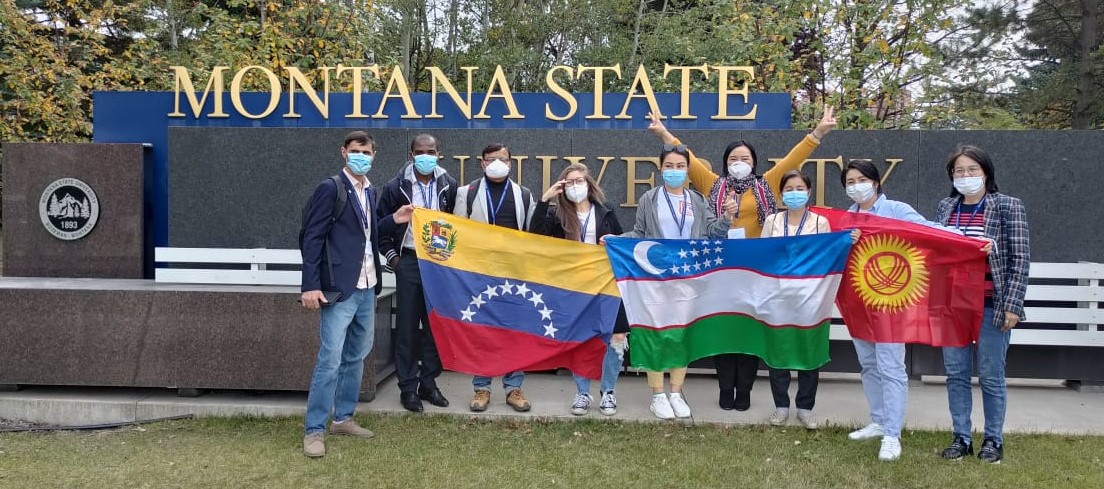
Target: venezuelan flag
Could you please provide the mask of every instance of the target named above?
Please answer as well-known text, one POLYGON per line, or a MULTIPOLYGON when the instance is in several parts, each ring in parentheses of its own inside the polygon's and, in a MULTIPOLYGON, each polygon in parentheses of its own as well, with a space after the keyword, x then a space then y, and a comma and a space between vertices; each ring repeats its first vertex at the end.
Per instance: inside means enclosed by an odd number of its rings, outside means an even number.
POLYGON ((600 378, 602 361, 620 303, 610 264, 602 247, 538 235, 472 221, 458 216, 426 209, 415 209, 412 224, 430 324, 444 368, 475 375, 496 376, 515 371, 566 368, 579 375, 594 379, 600 378))

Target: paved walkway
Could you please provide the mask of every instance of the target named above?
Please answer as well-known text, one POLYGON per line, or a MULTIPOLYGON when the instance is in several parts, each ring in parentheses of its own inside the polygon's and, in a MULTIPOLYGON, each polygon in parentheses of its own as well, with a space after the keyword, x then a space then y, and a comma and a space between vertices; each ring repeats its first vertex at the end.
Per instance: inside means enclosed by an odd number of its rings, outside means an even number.
MULTIPOLYGON (((50 424, 77 425, 131 421, 188 414, 203 416, 253 415, 260 416, 302 415, 305 403, 305 393, 265 393, 213 392, 194 398, 178 397, 174 390, 64 387, 29 387, 18 392, 0 392, 0 418, 50 424)), ((1104 394, 1072 391, 1053 381, 1010 381, 1006 431, 1104 435, 1104 394)), ((484 413, 470 413, 467 408, 472 393, 469 376, 446 372, 439 380, 439 386, 452 403, 450 408, 438 408, 426 403, 426 412, 487 417, 577 419, 568 410, 576 390, 569 374, 532 374, 527 376, 523 389, 534 407, 529 413, 516 413, 505 404, 505 397, 496 379, 490 408, 484 413)), ((717 406, 717 385, 714 376, 690 374, 684 389, 694 415, 688 422, 696 424, 762 424, 774 408, 766 377, 760 377, 752 393, 752 408, 746 412, 724 411, 717 406)), ((867 422, 868 411, 860 383, 854 374, 824 374, 819 388, 816 411, 822 425, 860 426, 867 422)), ((950 430, 945 387, 940 378, 911 383, 906 429, 950 430)), ((647 410, 650 392, 643 374, 625 373, 617 384, 618 412, 612 419, 662 423, 647 410)), ((362 403, 359 410, 400 414, 407 413, 400 405, 397 386, 393 376, 383 382, 373 403, 362 403)), ((974 427, 980 431, 982 424, 980 392, 975 385, 974 427)), ((594 419, 605 418, 595 407, 586 417, 594 419)), ((592 382, 592 395, 597 395, 597 382, 592 382)), ((796 379, 790 392, 796 391, 796 379)), ((798 422, 791 416, 791 425, 798 422)))

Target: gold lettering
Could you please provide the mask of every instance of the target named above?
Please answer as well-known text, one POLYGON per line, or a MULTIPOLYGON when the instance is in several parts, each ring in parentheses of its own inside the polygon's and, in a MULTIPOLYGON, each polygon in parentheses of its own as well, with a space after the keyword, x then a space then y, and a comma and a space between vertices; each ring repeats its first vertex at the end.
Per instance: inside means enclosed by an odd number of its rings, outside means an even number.
POLYGON ((628 208, 637 206, 636 185, 648 185, 650 188, 655 186, 655 173, 652 171, 646 179, 637 178, 637 163, 647 163, 659 168, 659 160, 655 157, 622 157, 627 166, 626 179, 626 202, 620 205, 621 207, 628 208))
POLYGON ((458 185, 465 185, 466 179, 464 178, 466 161, 471 157, 466 155, 461 156, 457 155, 459 156, 454 156, 458 163, 459 169, 459 174, 458 185))
POLYGON ((528 156, 515 156, 511 155, 513 160, 515 160, 514 166, 516 169, 517 180, 516 181, 520 184, 522 181, 522 168, 524 161, 528 159, 528 156))
MULTIPOLYGON (((542 165, 542 181, 541 194, 547 191, 551 184, 551 164, 558 157, 554 156, 540 155, 535 157, 540 160, 542 165)), ((573 157, 567 157, 568 161, 573 157)))
POLYGON ((256 65, 252 65, 241 69, 235 75, 232 81, 230 95, 232 104, 237 111, 242 115, 251 119, 262 119, 272 113, 277 107, 282 89, 279 78, 270 70, 264 67, 256 65), (250 113, 244 108, 241 98, 241 89, 242 81, 246 75, 251 70, 260 70, 266 77, 270 86, 268 91, 270 98, 269 103, 265 110, 259 114, 254 114, 250 113))
POLYGON ((379 66, 376 64, 364 67, 345 67, 339 64, 336 71, 336 76, 340 77, 344 71, 348 71, 352 73, 351 82, 352 80, 351 91, 353 108, 351 113, 346 116, 346 118, 367 118, 368 116, 362 112, 363 82, 363 73, 366 71, 372 73, 378 80, 380 76, 379 66))
MULTIPOLYGON (((826 175, 825 168, 828 163, 832 163, 841 170, 844 165, 842 156, 838 156, 833 158, 807 159, 799 165, 799 170, 809 163, 814 163, 816 167, 815 175, 816 185, 816 206, 825 206, 825 187, 826 175)), ((771 159, 775 162, 780 161, 780 159, 775 160, 771 159)))
POLYGON ((665 80, 671 71, 678 71, 681 73, 680 98, 680 113, 672 118, 691 120, 698 118, 690 114, 690 101, 691 85, 690 72, 695 70, 700 71, 705 75, 706 81, 709 78, 708 65, 704 64, 697 66, 673 66, 665 64, 663 76, 665 80))
POLYGON ((600 185, 605 174, 607 168, 609 164, 616 157, 609 156, 604 157, 597 157, 598 160, 602 162, 602 164, 598 174, 595 180, 598 185, 600 185))
POLYGON ((593 113, 585 117, 585 119, 610 119, 610 116, 604 114, 603 109, 604 72, 609 71, 617 75, 618 80, 621 76, 620 64, 613 65, 615 66, 595 67, 586 67, 580 64, 577 70, 577 77, 581 78, 584 73, 589 70, 594 72, 594 96, 593 113))
POLYGON ((392 71, 383 96, 378 107, 377 112, 371 117, 376 118, 388 118, 383 112, 389 99, 394 98, 400 99, 405 109, 405 114, 401 115, 401 119, 420 119, 421 117, 416 111, 410 96, 409 86, 402 71, 401 66, 396 65, 392 71), (399 91, 398 95, 392 94, 393 87, 399 91))
POLYGON ((168 117, 186 117, 184 113, 180 111, 180 97, 182 89, 187 99, 195 118, 199 118, 208 96, 213 91, 213 101, 214 109, 207 117, 225 118, 230 116, 223 109, 223 91, 224 87, 223 72, 230 69, 225 66, 217 66, 213 68, 211 75, 204 90, 202 98, 197 99, 194 86, 186 69, 182 66, 170 66, 174 73, 174 90, 175 100, 174 111, 168 114, 168 117))
POLYGON ((437 111, 437 104, 438 84, 442 86, 457 108, 469 121, 472 117, 472 112, 471 101, 473 92, 472 87, 473 72, 479 69, 476 67, 461 67, 460 69, 465 71, 467 75, 467 83, 466 100, 461 98, 459 94, 443 72, 438 67, 427 67, 426 70, 431 74, 431 112, 425 118, 444 118, 437 111))
POLYGON ((551 68, 546 75, 546 83, 551 91, 567 103, 568 107, 568 113, 562 116, 555 116, 551 110, 550 104, 546 102, 545 111, 545 117, 550 120, 557 121, 563 121, 571 118, 576 114, 578 107, 577 101, 572 94, 556 82, 554 78, 554 73, 558 70, 565 70, 570 78, 574 75, 572 68, 568 66, 559 65, 551 68))
POLYGON ((631 119, 631 116, 627 115, 627 111, 631 102, 636 98, 641 98, 647 101, 650 111, 660 117, 662 117, 651 84, 643 64, 639 66, 621 111, 614 119, 631 119), (643 90, 643 94, 637 94, 638 87, 643 90))
POLYGON ((508 111, 507 115, 503 116, 503 119, 524 119, 524 116, 519 112, 501 65, 497 65, 490 85, 488 89, 479 114, 474 117, 478 119, 487 119, 491 118, 485 113, 489 102, 492 98, 502 98, 506 104, 508 111), (495 94, 495 87, 499 87, 500 94, 495 94))
POLYGON ((323 79, 323 98, 319 98, 316 91, 310 82, 298 68, 292 67, 285 67, 289 78, 289 108, 284 117, 291 118, 297 118, 302 116, 295 112, 295 92, 298 84, 302 85, 303 91, 321 115, 323 119, 328 119, 328 112, 330 88, 330 71, 335 69, 332 67, 324 67, 320 68, 323 79))
POLYGON ((718 109, 717 114, 711 117, 712 120, 754 120, 757 112, 757 103, 747 114, 741 115, 728 115, 728 95, 742 95, 745 105, 748 101, 749 85, 749 80, 754 78, 754 68, 750 66, 713 66, 712 68, 718 71, 719 75, 718 80, 718 109), (729 89, 729 74, 733 72, 738 72, 746 73, 747 77, 743 79, 739 89, 729 89))
POLYGON ((904 160, 899 158, 888 158, 885 160, 888 165, 888 168, 882 176, 881 183, 884 185, 887 180, 898 164, 899 164, 904 160))

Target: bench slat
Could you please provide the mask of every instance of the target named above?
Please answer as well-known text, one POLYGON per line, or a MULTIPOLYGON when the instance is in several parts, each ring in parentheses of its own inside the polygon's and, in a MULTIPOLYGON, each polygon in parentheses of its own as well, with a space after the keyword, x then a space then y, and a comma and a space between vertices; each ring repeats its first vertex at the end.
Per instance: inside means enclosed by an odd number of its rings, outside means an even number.
POLYGON ((224 249, 202 248, 164 248, 160 247, 155 249, 155 261, 169 263, 222 263, 255 264, 280 264, 297 265, 301 264, 301 256, 299 250, 273 249, 224 249))
POLYGON ((1099 279, 1104 278, 1104 264, 1096 263, 1038 263, 1034 262, 1030 264, 1029 278, 1058 278, 1081 279, 1099 279))
POLYGON ((155 282, 176 283, 207 284, 236 284, 259 285, 278 285, 297 286, 301 285, 301 272, 297 271, 240 270, 171 269, 156 269, 155 282))
POLYGON ((1099 302, 1104 301, 1104 297, 1101 296, 1102 291, 1101 287, 1079 286, 1041 285, 1029 285, 1027 291, 1026 300, 1037 301, 1054 301, 1099 302))

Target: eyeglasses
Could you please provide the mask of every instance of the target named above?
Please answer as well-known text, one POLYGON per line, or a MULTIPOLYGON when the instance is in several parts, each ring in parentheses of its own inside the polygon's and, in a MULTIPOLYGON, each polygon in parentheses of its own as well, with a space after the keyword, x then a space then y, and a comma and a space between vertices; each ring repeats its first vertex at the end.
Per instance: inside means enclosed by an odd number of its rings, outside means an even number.
POLYGON ((572 179, 565 179, 566 184, 577 185, 586 185, 587 181, 585 177, 578 177, 580 178, 572 179))
POLYGON ((952 175, 957 177, 962 176, 980 176, 984 173, 981 167, 976 165, 964 168, 955 168, 952 173, 952 175))
POLYGON ((664 143, 663 148, 664 151, 672 151, 672 150, 680 152, 686 152, 688 147, 684 144, 673 145, 664 143))

